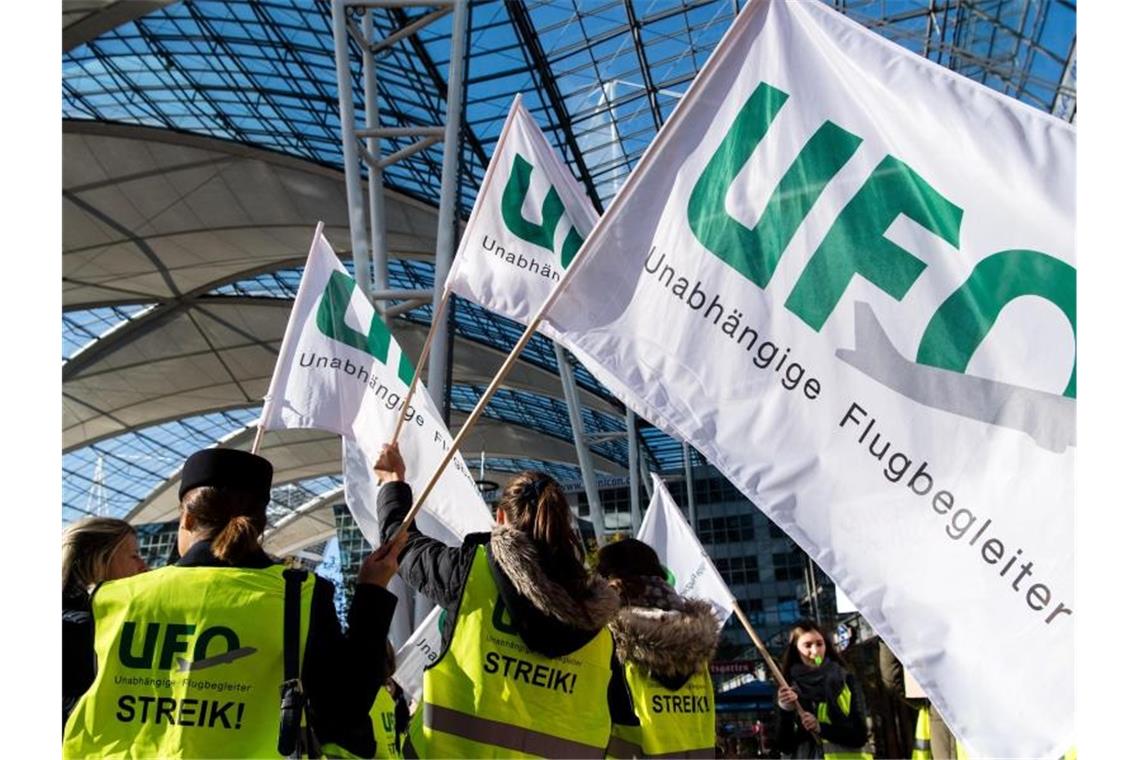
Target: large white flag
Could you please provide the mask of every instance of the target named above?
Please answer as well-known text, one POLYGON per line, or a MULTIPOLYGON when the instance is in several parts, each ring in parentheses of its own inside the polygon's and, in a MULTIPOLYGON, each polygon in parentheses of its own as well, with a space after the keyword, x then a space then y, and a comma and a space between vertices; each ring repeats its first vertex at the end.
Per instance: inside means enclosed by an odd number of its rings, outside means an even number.
POLYGON ((733 613, 734 597, 671 496, 665 483, 656 473, 651 473, 654 491, 638 534, 638 539, 652 547, 656 552, 660 561, 671 575, 675 590, 683 596, 703 599, 711 603, 721 627, 733 613))
POLYGON ((988 756, 1057 757, 1074 741, 1073 479, 1075 394, 1074 128, 911 54, 817 2, 749 2, 583 246, 546 318, 576 352, 603 366, 594 375, 641 416, 688 439, 834 579, 920 682, 956 734, 988 756))
MULTIPOLYGON (((308 257, 263 410, 262 423, 266 429, 316 428, 340 434, 357 445, 346 449, 346 501, 362 533, 374 547, 380 543, 375 501, 376 485, 370 470, 382 447, 390 439, 414 369, 366 296, 356 285, 322 235, 316 236, 308 257)), ((413 393, 400 438, 400 448, 407 467, 407 481, 415 493, 421 491, 452 442, 449 430, 420 383, 413 393)), ((491 518, 462 457, 456 454, 428 498, 421 513, 433 518, 456 537, 489 529, 491 518)), ((447 533, 432 529, 437 538, 446 540, 447 533)))
POLYGON ((447 286, 451 291, 492 311, 526 324, 552 291, 599 217, 561 159, 557 156, 517 95, 511 106, 448 275, 447 286))

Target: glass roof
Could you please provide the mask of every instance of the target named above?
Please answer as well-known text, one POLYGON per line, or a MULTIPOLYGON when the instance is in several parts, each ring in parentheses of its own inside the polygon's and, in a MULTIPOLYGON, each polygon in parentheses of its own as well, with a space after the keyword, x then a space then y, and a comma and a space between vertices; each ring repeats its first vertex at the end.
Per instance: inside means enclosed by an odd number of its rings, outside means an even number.
MULTIPOLYGON (((738 12, 739 0, 530 0, 526 3, 475 0, 471 3, 459 191, 461 213, 469 212, 512 99, 517 92, 600 211, 614 195, 738 12)), ((172 4, 109 31, 65 53, 62 60, 62 117, 176 129, 271 150, 342 169, 339 113, 329 5, 308 0, 197 0, 172 4)), ((830 5, 898 44, 1008 95, 1072 122, 1076 113, 1075 3, 1068 0, 830 0, 830 5)), ((123 515, 178 467, 187 453, 230 435, 256 418, 255 408, 201 416, 130 432, 68 453, 63 457, 65 522, 94 511, 123 515)), ((391 47, 378 60, 380 119, 385 126, 438 125, 444 120, 451 19, 445 16, 391 47)), ((491 417, 527 425, 564 440, 572 440, 563 402, 515 391, 498 393, 487 414, 491 417)), ((385 170, 385 184, 435 206, 438 199, 443 147, 441 143, 385 170)), ((64 312, 63 360, 149 307, 143 305, 64 312)), ((509 350, 524 328, 458 299, 453 320, 458 335, 509 350)), ((211 294, 292 298, 300 272, 292 268, 228 284, 211 294)), ((639 429, 653 470, 675 471, 682 466, 681 444, 651 427, 639 429)), ((397 260, 389 265, 391 288, 430 288, 435 276, 432 262, 397 260)), ((374 40, 431 11, 392 8, 376 10, 374 40)), ((522 359, 557 372, 551 341, 536 335, 522 359)), ((624 431, 624 419, 589 411, 585 426, 592 431, 624 431)), ((451 399, 458 410, 470 410, 481 387, 454 386, 451 399)), ((625 438, 592 445, 601 455, 625 464, 625 438)), ((604 398, 613 397, 572 360, 578 383, 604 398)), ((429 304, 401 317, 426 325, 432 316, 429 304)), ((415 138, 382 140, 382 151, 393 152, 412 143, 415 138)), ((363 122, 363 93, 354 91, 358 119, 363 122)), ((519 461, 508 466, 553 466, 519 461)))

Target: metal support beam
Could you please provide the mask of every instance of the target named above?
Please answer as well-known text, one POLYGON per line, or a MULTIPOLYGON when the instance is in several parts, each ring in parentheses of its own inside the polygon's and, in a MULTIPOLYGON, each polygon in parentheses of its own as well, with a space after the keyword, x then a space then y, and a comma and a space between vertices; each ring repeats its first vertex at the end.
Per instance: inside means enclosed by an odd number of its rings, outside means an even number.
POLYGON ((650 112, 653 120, 655 131, 659 131, 663 122, 655 86, 653 82, 641 38, 641 26, 636 17, 632 0, 625 0, 625 7, 628 21, 633 41, 633 46, 636 52, 640 70, 648 97, 650 105, 650 112))
POLYGON ((687 506, 689 523, 695 534, 697 531, 697 524, 695 506, 695 498, 694 485, 692 471, 690 447, 687 442, 683 442, 682 447, 686 490, 687 506))
MULTIPOLYGON (((388 288, 388 257, 385 195, 383 185, 383 167, 374 165, 368 161, 369 201, 369 224, 373 271, 372 289, 379 292, 388 288)), ((366 123, 369 130, 379 126, 378 105, 378 88, 374 55, 366 45, 362 47, 364 88, 366 109, 366 123)), ((363 35, 366 41, 371 41, 373 33, 373 9, 365 9, 362 25, 363 35)), ((366 140, 366 156, 376 155, 380 151, 379 138, 369 136, 366 140)), ((386 304, 381 300, 377 305, 387 323, 389 319, 385 311, 386 304)))
POLYGON ((355 134, 355 118, 348 37, 348 20, 346 12, 347 0, 332 0, 333 27, 343 154, 344 158, 346 195, 355 279, 358 284, 367 291, 372 288, 368 275, 369 261, 364 202, 360 174, 360 161, 355 134))
POLYGON ((452 6, 462 0, 352 0, 349 4, 353 6, 362 7, 391 8, 400 8, 410 6, 452 6))
POLYGON ((386 320, 391 320, 403 314, 430 302, 430 298, 422 299, 408 299, 396 305, 387 307, 384 312, 384 316, 386 320))
POLYGON ((380 41, 371 46, 371 51, 375 53, 391 46, 402 39, 417 32, 422 28, 441 18, 452 10, 448 7, 431 13, 427 13, 380 41))
POLYGON ((585 439, 578 389, 563 348, 554 342, 554 349, 560 374, 583 485, 586 492, 589 509, 590 519, 594 527, 597 542, 601 547, 604 536, 604 519, 592 457, 585 439))
MULTIPOLYGON (((452 29, 451 52, 448 79, 446 134, 441 182, 435 263, 433 313, 440 319, 439 311, 447 306, 442 301, 444 283, 447 277, 454 252, 455 214, 458 187, 459 131, 462 118, 466 40, 468 18, 467 0, 455 0, 452 29)), ((437 330, 431 345, 428 364, 428 391, 444 419, 448 418, 446 386, 450 364, 450 342, 447 330, 437 330)))
POLYGON ((367 128, 356 131, 357 137, 364 138, 390 138, 424 136, 433 136, 443 140, 445 136, 445 127, 435 126, 391 127, 380 127, 370 124, 367 128))
POLYGON ((635 535, 639 527, 641 518, 639 488, 638 484, 639 466, 638 462, 639 456, 637 429, 637 417, 633 411, 627 409, 626 417, 628 446, 630 503, 631 530, 635 535))
POLYGON ((433 291, 429 289, 377 289, 372 294, 373 298, 378 301, 383 300, 398 300, 411 299, 430 300, 433 296, 433 291))
MULTIPOLYGON (((430 147, 438 142, 440 138, 433 136, 424 138, 391 154, 381 157, 369 150, 364 154, 364 158, 370 168, 381 172, 389 166, 405 159, 430 147)), ((369 139, 370 143, 375 141, 369 139)))

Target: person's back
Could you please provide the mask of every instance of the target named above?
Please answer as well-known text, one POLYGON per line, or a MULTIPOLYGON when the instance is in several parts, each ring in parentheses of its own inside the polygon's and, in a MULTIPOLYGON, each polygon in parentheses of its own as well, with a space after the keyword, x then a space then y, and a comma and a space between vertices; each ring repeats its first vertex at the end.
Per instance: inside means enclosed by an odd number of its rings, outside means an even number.
POLYGON ((366 712, 380 683, 384 657, 382 646, 396 601, 383 587, 394 572, 398 545, 373 553, 363 562, 351 611, 349 635, 342 634, 333 609, 331 583, 275 563, 260 547, 273 468, 265 459, 240 451, 213 449, 193 454, 182 471, 178 564, 149 573, 102 584, 92 598, 98 671, 93 687, 81 698, 65 729, 64 756, 265 757, 278 755, 280 729, 285 725, 290 750, 303 740, 299 713, 283 724, 283 686, 288 652, 294 679, 300 676, 310 708, 306 715, 318 741, 332 749, 372 754, 375 747, 366 712))
POLYGON ((668 584, 653 548, 632 539, 606 545, 599 551, 598 574, 609 579, 622 598, 622 606, 611 627, 640 725, 636 726, 615 725, 607 754, 616 758, 683 754, 687 756, 714 756, 716 738, 714 690, 707 666, 718 644, 720 626, 708 602, 679 596, 668 584))
MULTIPOLYGON (((618 609, 618 596, 599 579, 590 579, 581 561, 581 549, 570 527, 570 514, 560 487, 547 476, 531 472, 516 477, 505 489, 494 532, 468 536, 461 547, 449 547, 412 529, 399 569, 405 581, 447 609, 442 656, 425 671, 422 706, 413 714, 404 753, 422 757, 509 757, 533 755, 548 757, 600 757, 608 739, 614 705, 625 704, 624 721, 635 721, 614 657, 612 638, 606 626, 618 609)), ((381 477, 380 514, 383 536, 392 536, 408 511, 412 495, 403 480, 403 465, 395 448, 386 450, 375 468, 381 477)))

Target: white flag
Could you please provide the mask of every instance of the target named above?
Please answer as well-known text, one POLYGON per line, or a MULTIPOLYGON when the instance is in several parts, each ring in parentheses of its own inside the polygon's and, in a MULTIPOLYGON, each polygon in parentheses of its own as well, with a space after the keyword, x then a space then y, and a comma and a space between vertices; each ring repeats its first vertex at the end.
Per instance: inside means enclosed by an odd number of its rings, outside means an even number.
POLYGON ((561 159, 555 153, 517 95, 510 109, 449 272, 447 286, 453 292, 499 314, 526 324, 554 288, 599 217, 561 159))
POLYGON ((424 669, 439 659, 442 647, 442 629, 444 621, 444 610, 437 605, 396 653, 396 667, 392 678, 398 683, 409 699, 418 702, 422 700, 424 669))
POLYGON ((671 581, 679 595, 707 600, 713 607, 721 627, 733 613, 734 597, 672 498, 664 481, 655 473, 651 473, 654 490, 637 537, 655 550, 661 563, 672 576, 671 581))
MULTIPOLYGON (((375 498, 377 488, 370 470, 384 443, 390 440, 414 367, 395 341, 367 296, 358 288, 321 234, 314 238, 263 409, 262 422, 266 429, 315 428, 341 434, 359 447, 346 452, 346 460, 357 451, 356 476, 346 475, 346 501, 365 538, 375 547, 380 543, 375 498)), ((406 479, 415 494, 421 491, 453 441, 448 430, 421 383, 415 388, 400 438, 400 448, 407 467, 406 479)), ((431 516, 456 537, 489 529, 491 518, 462 457, 456 454, 428 498, 421 513, 431 516)))
POLYGON ((1075 386, 1074 128, 911 54, 817 2, 749 2, 581 249, 546 319, 576 353, 603 366, 594 375, 639 415, 690 442, 803 548, 844 591, 920 682, 956 734, 988 756, 1057 757, 1074 742, 1074 670, 1073 486, 1075 386))

